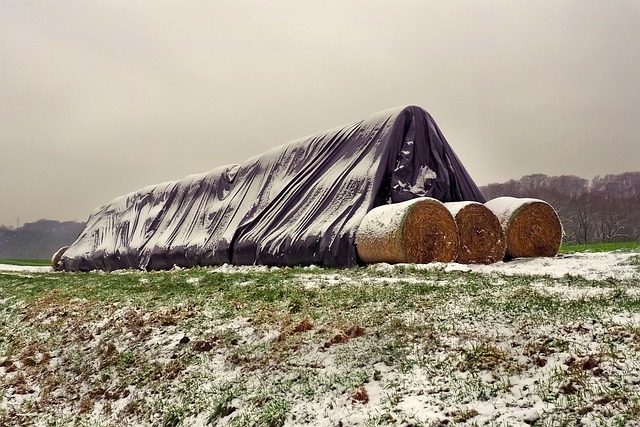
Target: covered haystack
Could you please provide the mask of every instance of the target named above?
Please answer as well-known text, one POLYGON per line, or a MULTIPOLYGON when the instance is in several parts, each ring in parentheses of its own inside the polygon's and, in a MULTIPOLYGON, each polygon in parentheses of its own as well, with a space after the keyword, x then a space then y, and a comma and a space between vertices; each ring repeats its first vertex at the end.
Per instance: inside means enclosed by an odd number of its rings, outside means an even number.
POLYGON ((505 234, 499 221, 492 211, 479 202, 450 202, 444 204, 455 219, 459 236, 459 249, 455 262, 466 264, 490 264, 504 259, 506 248, 506 241, 505 234))
POLYGON ((528 257, 552 257, 557 255, 562 240, 563 232, 559 217, 553 207, 546 202, 538 199, 528 198, 500 197, 487 201, 484 205, 493 212, 500 222, 505 232, 507 243, 506 258, 528 257))
POLYGON ((394 263, 413 263, 450 262, 455 259, 458 249, 458 232, 454 218, 444 205, 436 199, 430 198, 419 198, 400 203, 385 205, 376 208, 367 213, 361 223, 356 236, 357 253, 362 262, 369 263, 383 262, 394 263))
POLYGON ((288 143, 238 165, 223 166, 209 172, 145 188, 118 198, 94 211, 81 234, 62 256, 55 268, 69 271, 110 270, 131 268, 152 270, 184 267, 229 264, 247 265, 256 264, 286 266, 315 264, 336 267, 357 266, 355 242, 356 231, 366 214, 377 206, 402 202, 420 197, 431 197, 444 202, 468 200, 483 202, 484 198, 430 115, 422 108, 410 106, 382 112, 352 124, 288 143))

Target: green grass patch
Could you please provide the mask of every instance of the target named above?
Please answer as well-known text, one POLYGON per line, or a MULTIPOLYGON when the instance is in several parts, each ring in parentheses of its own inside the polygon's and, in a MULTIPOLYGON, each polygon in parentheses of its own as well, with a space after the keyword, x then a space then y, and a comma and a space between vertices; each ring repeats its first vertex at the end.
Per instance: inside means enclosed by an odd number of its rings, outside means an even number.
POLYGON ((62 413, 73 414, 66 425, 102 425, 191 425, 197 422, 232 426, 331 425, 350 425, 350 418, 329 420, 330 414, 360 414, 366 425, 434 425, 436 421, 400 405, 412 396, 431 408, 445 408, 438 418, 472 425, 479 414, 476 405, 489 399, 510 403, 512 388, 529 382, 531 386, 520 391, 527 405, 546 399, 559 403, 540 416, 540 425, 561 416, 573 416, 574 402, 604 418, 610 408, 630 418, 640 406, 640 382, 635 367, 640 366, 640 326, 631 322, 640 312, 637 278, 593 280, 569 275, 562 277, 490 274, 411 268, 373 267, 340 270, 313 268, 223 269, 198 268, 158 272, 131 271, 108 273, 0 273, 0 367, 0 400, 8 409, 0 413, 0 425, 19 426, 22 414, 34 414, 34 423, 55 425, 62 413), (555 367, 538 378, 531 374, 546 366, 555 367), (614 324, 610 316, 620 314, 622 320, 614 324))
POLYGON ((560 253, 572 253, 589 251, 592 252, 606 252, 618 250, 619 251, 636 251, 640 249, 640 242, 634 241, 630 242, 604 242, 584 244, 567 244, 563 243, 560 248, 560 253))
POLYGON ((31 259, 0 259, 0 264, 14 265, 21 266, 51 266, 51 260, 31 259))

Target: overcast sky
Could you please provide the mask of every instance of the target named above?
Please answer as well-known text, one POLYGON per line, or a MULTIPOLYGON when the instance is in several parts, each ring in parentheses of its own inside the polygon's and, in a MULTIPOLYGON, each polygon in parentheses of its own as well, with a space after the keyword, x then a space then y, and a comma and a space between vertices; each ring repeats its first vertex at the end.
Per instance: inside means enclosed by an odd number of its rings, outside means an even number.
POLYGON ((85 221, 93 209, 139 188, 241 161, 291 140, 365 118, 376 111, 415 103, 430 112, 478 185, 504 181, 533 173, 578 175, 585 178, 640 169, 640 1, 563 0, 433 0, 216 1, 110 0, 0 0, 0 224, 14 225, 44 218, 85 221))

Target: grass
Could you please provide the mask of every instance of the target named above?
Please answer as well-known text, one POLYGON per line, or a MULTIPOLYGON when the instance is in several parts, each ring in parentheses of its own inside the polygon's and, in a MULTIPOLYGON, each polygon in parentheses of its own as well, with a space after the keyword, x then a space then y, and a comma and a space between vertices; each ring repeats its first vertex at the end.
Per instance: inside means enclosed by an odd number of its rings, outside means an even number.
POLYGON ((576 276, 510 276, 402 267, 392 268, 369 267, 343 271, 314 268, 256 269, 193 269, 164 272, 72 273, 0 273, 0 425, 18 426, 29 420, 44 425, 151 425, 175 426, 201 424, 236 426, 329 425, 506 425, 525 412, 534 425, 576 425, 584 418, 595 426, 606 421, 620 426, 640 415, 640 323, 640 273, 630 279, 590 280, 576 276))
POLYGON ((51 260, 29 259, 0 259, 0 264, 14 265, 21 266, 51 266, 51 260))
POLYGON ((630 242, 604 242, 584 244, 567 244, 563 243, 560 248, 560 252, 565 254, 588 251, 595 252, 606 252, 618 250, 623 251, 638 251, 640 248, 640 242, 636 241, 632 241, 630 242))

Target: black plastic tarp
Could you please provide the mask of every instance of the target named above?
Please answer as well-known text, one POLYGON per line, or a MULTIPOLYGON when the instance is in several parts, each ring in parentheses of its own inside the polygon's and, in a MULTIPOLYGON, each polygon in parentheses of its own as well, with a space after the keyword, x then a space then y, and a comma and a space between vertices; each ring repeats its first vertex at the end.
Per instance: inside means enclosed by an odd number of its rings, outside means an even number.
POLYGON ((203 174, 193 175, 180 180, 148 187, 116 199, 92 213, 83 232, 62 257, 58 268, 71 271, 110 270, 131 268, 153 270, 196 266, 229 264, 246 265, 258 264, 284 266, 315 264, 334 267, 350 267, 358 264, 354 242, 356 230, 365 214, 376 206, 425 196, 444 201, 484 201, 482 195, 430 115, 420 107, 410 106, 381 112, 361 121, 285 144, 238 165, 223 166, 203 174))

